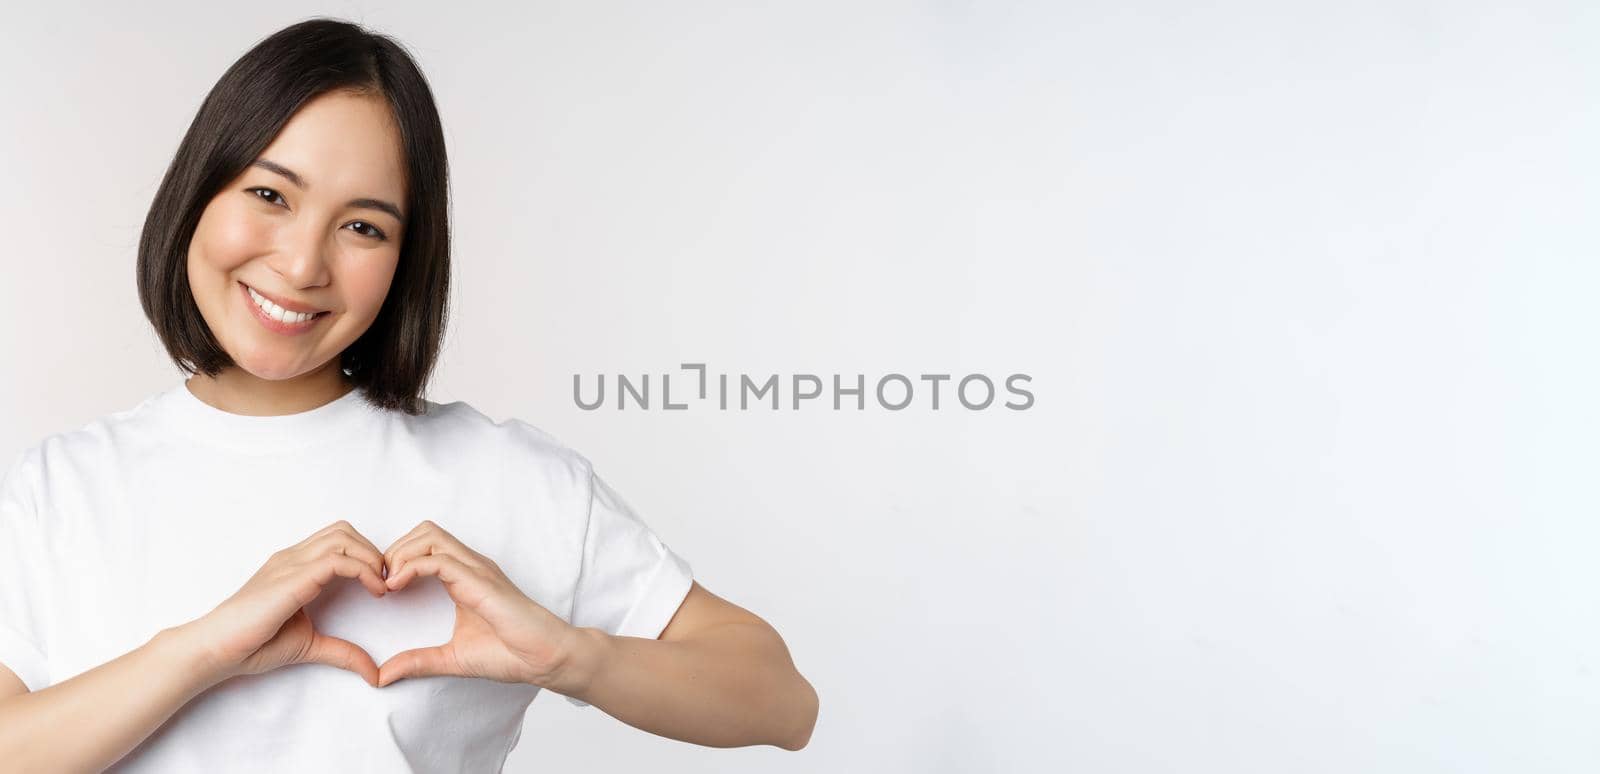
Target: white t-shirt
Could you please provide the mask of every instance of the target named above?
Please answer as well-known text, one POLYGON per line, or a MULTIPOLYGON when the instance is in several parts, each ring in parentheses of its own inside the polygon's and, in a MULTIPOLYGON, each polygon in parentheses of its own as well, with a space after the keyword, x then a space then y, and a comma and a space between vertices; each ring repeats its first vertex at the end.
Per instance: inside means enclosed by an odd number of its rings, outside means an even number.
MULTIPOLYGON (((343 518, 382 550, 427 518, 493 560, 524 594, 573 625, 650 639, 659 635, 691 588, 692 570, 593 471, 587 458, 516 418, 496 423, 464 402, 428 403, 421 417, 373 408, 358 390, 308 412, 264 417, 232 414, 203 403, 181 382, 128 409, 42 440, 16 457, 0 481, 0 661, 36 692, 141 646, 160 630, 201 617, 241 587, 270 555, 343 518)), ((224 681, 190 701, 111 770, 135 772, 296 771, 449 772, 498 770, 519 738, 526 709, 539 688, 478 678, 413 677, 376 689, 355 673, 319 664, 302 664, 224 681)), ((453 632, 454 604, 436 577, 418 577, 407 589, 376 598, 355 580, 336 576, 307 610, 318 631, 353 641, 381 664, 398 651, 446 642, 453 632)))

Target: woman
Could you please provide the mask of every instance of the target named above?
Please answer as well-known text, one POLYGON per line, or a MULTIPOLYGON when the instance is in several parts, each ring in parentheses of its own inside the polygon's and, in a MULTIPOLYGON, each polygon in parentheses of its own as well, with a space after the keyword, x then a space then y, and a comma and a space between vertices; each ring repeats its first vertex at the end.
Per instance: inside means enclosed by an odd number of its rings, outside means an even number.
POLYGON ((660 735, 710 746, 807 744, 818 702, 775 631, 757 616, 710 593, 578 453, 520 420, 495 423, 462 401, 441 405, 421 398, 443 336, 449 272, 446 154, 440 122, 425 78, 399 44, 345 22, 313 18, 266 38, 231 67, 206 97, 154 199, 138 250, 138 288, 145 313, 186 379, 133 407, 41 441, 16 457, 0 482, 0 760, 25 771, 485 771, 498 769, 518 739, 526 706, 544 688, 660 735))

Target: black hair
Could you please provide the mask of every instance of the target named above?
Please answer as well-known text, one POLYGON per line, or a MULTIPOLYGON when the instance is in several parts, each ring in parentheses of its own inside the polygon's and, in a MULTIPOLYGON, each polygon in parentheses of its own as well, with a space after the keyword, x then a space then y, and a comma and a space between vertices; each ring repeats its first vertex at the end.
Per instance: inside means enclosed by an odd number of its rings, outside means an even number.
POLYGON ((257 159, 297 110, 312 99, 334 90, 383 97, 391 107, 401 136, 407 187, 402 247, 387 297, 370 327, 340 355, 340 368, 372 405, 418 415, 424 408, 423 393, 442 346, 450 276, 448 167, 442 126, 431 91, 418 65, 398 41, 343 20, 317 16, 284 28, 259 42, 230 66, 208 93, 179 146, 154 197, 138 244, 137 277, 141 306, 175 364, 184 372, 213 376, 235 363, 219 344, 198 309, 187 279, 187 252, 201 215, 212 198, 257 159))

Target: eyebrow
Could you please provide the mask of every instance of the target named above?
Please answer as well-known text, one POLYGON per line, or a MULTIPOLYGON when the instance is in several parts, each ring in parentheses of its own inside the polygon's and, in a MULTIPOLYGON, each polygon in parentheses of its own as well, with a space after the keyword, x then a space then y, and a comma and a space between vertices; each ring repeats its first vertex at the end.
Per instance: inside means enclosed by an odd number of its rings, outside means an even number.
MULTIPOLYGON (((373 198, 363 197, 350 200, 345 206, 349 207, 375 209, 388 213, 398 220, 403 226, 405 218, 398 207, 389 201, 373 198)), ((309 190, 310 187, 298 173, 263 157, 254 161, 251 166, 262 168, 275 173, 287 179, 292 183, 303 190, 309 190)))

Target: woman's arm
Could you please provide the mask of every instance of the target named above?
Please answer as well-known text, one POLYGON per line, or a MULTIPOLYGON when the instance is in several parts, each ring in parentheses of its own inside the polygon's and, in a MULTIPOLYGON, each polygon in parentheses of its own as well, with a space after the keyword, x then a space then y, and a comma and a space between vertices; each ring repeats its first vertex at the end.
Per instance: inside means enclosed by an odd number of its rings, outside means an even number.
POLYGON ((208 667, 207 651, 185 625, 163 630, 139 647, 108 662, 42 690, 0 699, 0 761, 18 771, 101 771, 125 755, 163 724, 174 712, 204 690, 226 678, 225 674, 208 667))
POLYGON ((689 594, 658 639, 611 635, 594 627, 579 628, 566 663, 548 688, 598 707, 627 724, 666 737, 712 747, 732 747, 767 743, 793 752, 807 745, 817 719, 819 700, 815 689, 797 670, 779 633, 765 620, 693 583, 689 594))
POLYGON ((715 748, 767 744, 797 751, 808 744, 818 714, 818 694, 795 667, 784 641, 764 619, 714 594, 691 579, 689 591, 656 639, 614 634, 597 627, 572 625, 523 593, 491 558, 475 551, 431 520, 425 520, 386 551, 387 587, 399 591, 421 576, 437 577, 458 606, 457 625, 448 643, 398 652, 379 667, 378 686, 417 676, 449 675, 528 683, 595 706, 632 726, 667 737, 715 748))
POLYGON ((797 670, 782 637, 763 619, 690 580, 690 589, 656 640, 608 633, 603 628, 575 627, 523 593, 491 558, 474 551, 432 520, 425 520, 384 552, 389 590, 399 590, 422 576, 437 577, 456 603, 456 628, 448 643, 398 652, 378 668, 378 686, 423 675, 475 676, 510 683, 529 683, 597 707, 635 728, 709 747, 768 745, 798 751, 810 741, 818 707, 816 691, 797 670))
POLYGON ((377 685, 378 669, 368 653, 348 641, 318 633, 304 609, 334 577, 358 579, 378 598, 385 594, 381 553, 346 521, 340 519, 293 546, 274 553, 240 590, 202 617, 161 631, 133 651, 38 692, 0 698, 0 758, 10 771, 100 771, 126 755, 186 703, 210 687, 235 676, 260 673, 297 663, 320 663, 356 672, 370 685, 377 685))

